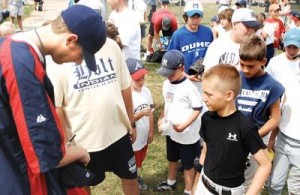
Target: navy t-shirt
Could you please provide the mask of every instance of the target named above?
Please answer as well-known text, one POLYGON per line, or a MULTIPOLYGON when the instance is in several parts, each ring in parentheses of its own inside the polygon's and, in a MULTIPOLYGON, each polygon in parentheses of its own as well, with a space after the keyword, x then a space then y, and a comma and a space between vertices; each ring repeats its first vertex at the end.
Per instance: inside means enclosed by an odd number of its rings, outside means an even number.
POLYGON ((269 119, 270 114, 269 110, 270 106, 280 98, 283 94, 285 90, 283 86, 271 76, 267 73, 261 76, 257 77, 250 78, 246 78, 242 72, 240 73, 242 82, 241 90, 237 98, 236 106, 237 104, 237 109, 250 118, 251 121, 259 128, 265 124, 269 119))

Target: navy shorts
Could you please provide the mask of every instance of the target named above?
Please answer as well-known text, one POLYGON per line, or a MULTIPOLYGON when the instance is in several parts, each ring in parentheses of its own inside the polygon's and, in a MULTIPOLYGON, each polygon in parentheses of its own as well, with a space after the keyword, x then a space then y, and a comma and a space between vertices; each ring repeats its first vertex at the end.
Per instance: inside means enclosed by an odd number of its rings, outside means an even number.
POLYGON ((133 179, 137 178, 137 171, 135 159, 131 141, 128 133, 126 135, 114 143, 110 146, 103 150, 98 152, 91 152, 90 155, 91 160, 87 166, 88 169, 96 175, 95 179, 92 183, 92 185, 96 185, 102 182, 105 178, 105 172, 112 172, 121 178, 126 179, 133 179))
POLYGON ((197 143, 187 145, 181 144, 174 141, 168 136, 166 136, 167 148, 167 160, 171 162, 175 162, 179 160, 180 158, 184 170, 188 170, 194 167, 194 160, 199 158, 200 156, 201 149, 200 145, 200 141, 195 142, 197 143))

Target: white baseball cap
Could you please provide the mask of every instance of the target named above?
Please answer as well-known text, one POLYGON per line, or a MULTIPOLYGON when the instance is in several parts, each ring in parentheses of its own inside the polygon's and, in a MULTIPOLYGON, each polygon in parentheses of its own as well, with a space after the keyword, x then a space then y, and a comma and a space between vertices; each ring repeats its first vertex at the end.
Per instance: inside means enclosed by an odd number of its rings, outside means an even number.
POLYGON ((196 14, 201 15, 199 16, 203 17, 203 7, 200 1, 196 0, 191 0, 193 1, 188 1, 185 6, 184 8, 184 12, 186 13, 188 17, 191 17, 196 14))
POLYGON ((217 14, 219 14, 223 11, 227 9, 230 9, 230 7, 226 6, 222 6, 218 9, 217 14))
POLYGON ((244 25, 248 27, 252 27, 254 28, 259 26, 260 25, 256 18, 256 14, 250 9, 246 8, 241 8, 236 10, 235 10, 233 14, 231 19, 232 23, 240 22, 244 24, 244 25))

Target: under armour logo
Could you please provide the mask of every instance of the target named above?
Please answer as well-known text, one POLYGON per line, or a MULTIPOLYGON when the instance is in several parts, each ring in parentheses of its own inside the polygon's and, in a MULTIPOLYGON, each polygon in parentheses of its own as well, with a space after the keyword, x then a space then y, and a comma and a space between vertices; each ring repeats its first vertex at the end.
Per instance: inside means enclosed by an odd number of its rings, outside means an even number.
POLYGON ((229 133, 227 139, 227 140, 234 141, 238 141, 237 138, 237 134, 233 134, 229 133))
POLYGON ((138 62, 136 64, 135 70, 138 70, 143 68, 141 64, 138 62))

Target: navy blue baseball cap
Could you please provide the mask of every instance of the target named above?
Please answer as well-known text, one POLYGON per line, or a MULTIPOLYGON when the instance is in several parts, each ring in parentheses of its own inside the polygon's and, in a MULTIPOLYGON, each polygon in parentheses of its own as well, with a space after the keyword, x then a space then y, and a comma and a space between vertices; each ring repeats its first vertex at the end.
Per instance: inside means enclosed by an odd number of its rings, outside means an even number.
POLYGON ((72 163, 60 168, 60 176, 59 178, 63 185, 67 187, 67 188, 80 187, 88 186, 93 185, 95 174, 93 173, 85 167, 85 166, 78 162, 73 162, 75 163, 72 163))
POLYGON ((157 71, 161 76, 168 77, 178 68, 184 65, 184 56, 180 51, 176 50, 171 50, 167 52, 166 52, 162 58, 161 66, 157 71))
POLYGON ((127 66, 133 80, 138 80, 143 76, 149 72, 145 69, 145 68, 143 63, 141 61, 134 58, 128 58, 126 61, 127 66))
POLYGON ((238 1, 234 4, 237 6, 247 7, 247 1, 245 0, 236 0, 238 1))
POLYGON ((95 72, 97 68, 96 66, 96 62, 94 54, 103 46, 106 41, 106 28, 101 16, 94 10, 86 6, 82 5, 73 5, 68 8, 61 13, 63 19, 70 31, 78 36, 78 41, 82 48, 84 60, 89 69, 95 72))

